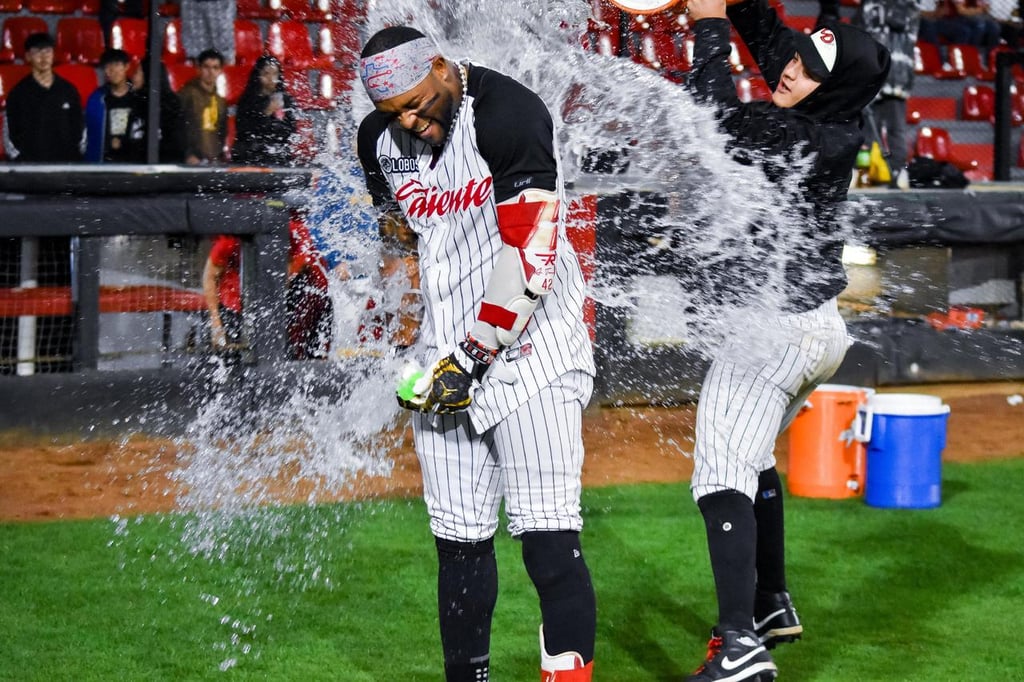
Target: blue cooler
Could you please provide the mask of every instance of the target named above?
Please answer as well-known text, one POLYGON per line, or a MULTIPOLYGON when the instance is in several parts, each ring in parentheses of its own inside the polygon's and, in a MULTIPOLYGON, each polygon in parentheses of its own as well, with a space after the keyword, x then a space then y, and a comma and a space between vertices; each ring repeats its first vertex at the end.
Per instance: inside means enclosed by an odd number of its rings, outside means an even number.
POLYGON ((940 398, 928 395, 895 393, 891 394, 874 394, 859 408, 854 430, 856 439, 867 444, 866 457, 864 498, 867 505, 886 508, 930 508, 939 506, 941 501, 941 455, 945 446, 949 406, 942 403, 940 398))

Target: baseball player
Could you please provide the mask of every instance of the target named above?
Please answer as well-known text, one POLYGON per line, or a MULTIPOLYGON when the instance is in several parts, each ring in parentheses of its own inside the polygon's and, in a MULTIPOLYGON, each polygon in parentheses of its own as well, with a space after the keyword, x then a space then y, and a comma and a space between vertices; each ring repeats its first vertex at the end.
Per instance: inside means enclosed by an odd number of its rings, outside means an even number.
MULTIPOLYGON (((591 345, 582 316, 584 285, 580 267, 565 235, 563 193, 550 114, 537 95, 509 77, 476 64, 446 60, 432 41, 415 29, 401 26, 383 29, 368 40, 361 54, 360 76, 375 109, 361 122, 357 149, 372 199, 381 212, 381 235, 385 245, 385 272, 407 272, 423 304, 417 349, 438 360, 412 395, 399 400, 409 410, 439 562, 438 605, 446 677, 449 682, 488 680, 491 620, 498 590, 493 538, 498 526, 498 507, 504 499, 510 533, 521 541, 523 562, 540 598, 541 680, 577 682, 591 679, 596 617, 595 597, 579 541, 582 451, 581 414, 591 395, 594 370, 591 345)), ((416 316, 413 291, 403 298, 406 320, 416 316)), ((395 340, 399 344, 409 343, 404 324, 395 340)))
MULTIPOLYGON (((726 0, 689 0, 688 9, 695 31, 694 57, 688 86, 698 101, 712 105, 737 161, 760 163, 768 180, 778 185, 786 220, 800 230, 800 241, 776 255, 786 260, 782 294, 786 302, 778 311, 750 305, 745 334, 727 341, 713 359, 699 397, 692 492, 704 519, 718 602, 718 621, 713 631, 706 662, 688 679, 695 682, 775 679, 777 668, 767 648, 799 638, 803 628, 788 594, 785 574, 782 489, 773 454, 774 441, 812 390, 838 368, 850 343, 835 299, 847 282, 841 259, 843 239, 836 215, 839 203, 845 200, 856 155, 864 139, 860 126, 862 110, 875 98, 889 70, 889 53, 862 30, 837 22, 809 36, 785 27, 766 0, 744 0, 726 8, 726 0), (730 23, 750 49, 773 92, 771 101, 740 104, 729 70, 730 23)), ((760 239, 781 238, 781 223, 751 226, 760 239)), ((746 281, 747 288, 760 286, 757 281, 746 281)))

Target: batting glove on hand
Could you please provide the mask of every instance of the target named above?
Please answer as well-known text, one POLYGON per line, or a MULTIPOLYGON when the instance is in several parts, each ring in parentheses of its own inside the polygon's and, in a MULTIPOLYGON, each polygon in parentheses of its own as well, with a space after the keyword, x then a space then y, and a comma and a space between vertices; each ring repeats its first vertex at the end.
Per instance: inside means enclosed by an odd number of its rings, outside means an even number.
POLYGON ((399 402, 404 408, 443 414, 453 414, 467 409, 471 403, 475 383, 481 380, 497 354, 497 350, 487 348, 470 336, 465 340, 450 354, 436 363, 429 372, 429 384, 425 386, 421 383, 417 383, 411 387, 414 395, 404 403, 400 395, 399 402))

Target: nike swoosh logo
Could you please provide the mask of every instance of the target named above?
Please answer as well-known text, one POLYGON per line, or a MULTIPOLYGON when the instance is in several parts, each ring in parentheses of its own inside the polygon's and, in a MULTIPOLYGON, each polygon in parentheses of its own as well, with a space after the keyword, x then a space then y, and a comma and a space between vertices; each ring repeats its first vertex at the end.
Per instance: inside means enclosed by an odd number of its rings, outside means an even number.
POLYGON ((749 659, 766 650, 763 646, 759 646, 733 662, 727 655, 722 658, 721 664, 724 669, 728 671, 731 671, 746 663, 749 659))
POLYGON ((766 617, 763 620, 754 622, 754 629, 757 630, 761 629, 766 623, 774 618, 779 615, 785 613, 785 608, 779 609, 766 617))

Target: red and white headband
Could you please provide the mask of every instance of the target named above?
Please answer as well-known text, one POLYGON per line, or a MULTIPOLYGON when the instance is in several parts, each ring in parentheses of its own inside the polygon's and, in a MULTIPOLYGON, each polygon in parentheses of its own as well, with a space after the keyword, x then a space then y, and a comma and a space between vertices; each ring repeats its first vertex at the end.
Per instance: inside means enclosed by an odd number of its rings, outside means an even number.
POLYGON ((414 88, 426 78, 429 73, 434 58, 439 55, 439 50, 429 38, 423 37, 406 42, 379 53, 360 60, 360 77, 367 92, 373 102, 377 103, 405 93, 414 88))

